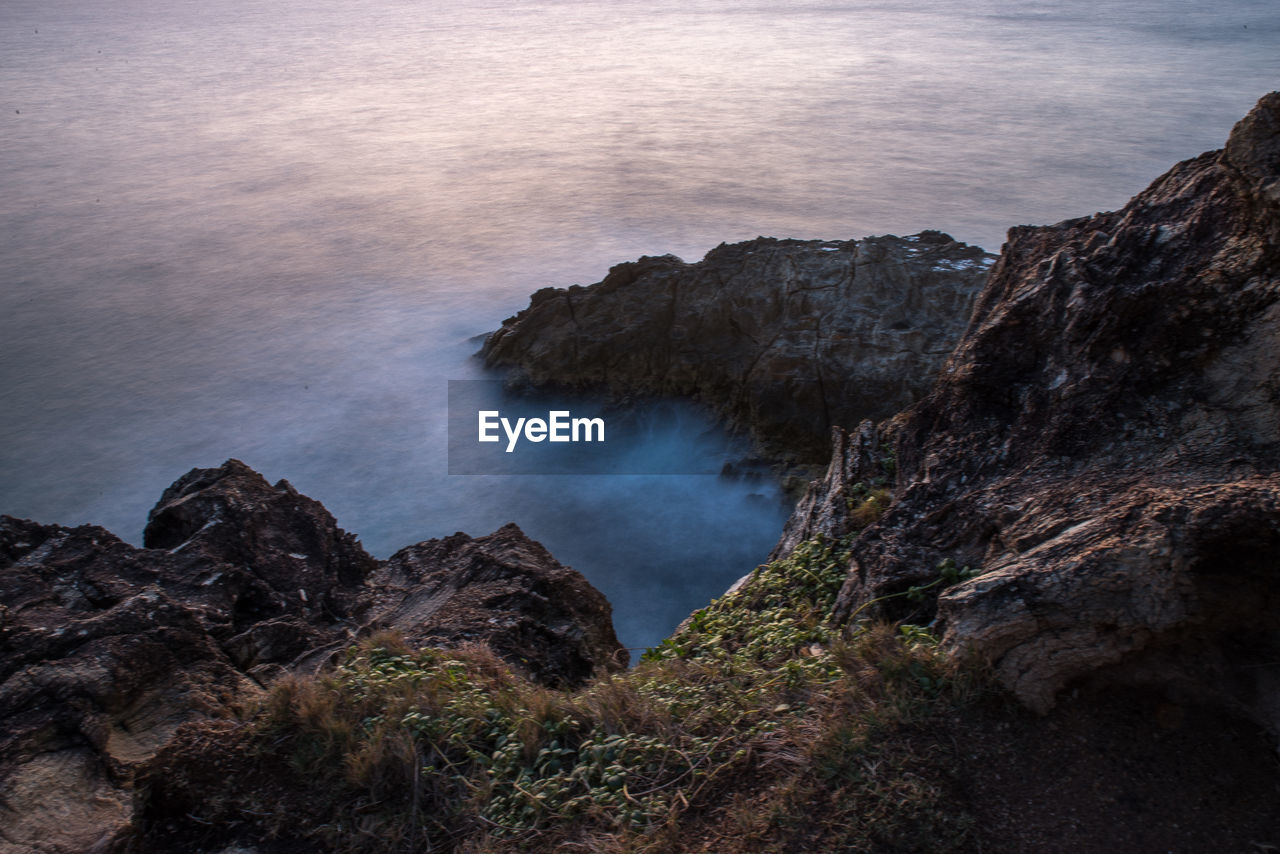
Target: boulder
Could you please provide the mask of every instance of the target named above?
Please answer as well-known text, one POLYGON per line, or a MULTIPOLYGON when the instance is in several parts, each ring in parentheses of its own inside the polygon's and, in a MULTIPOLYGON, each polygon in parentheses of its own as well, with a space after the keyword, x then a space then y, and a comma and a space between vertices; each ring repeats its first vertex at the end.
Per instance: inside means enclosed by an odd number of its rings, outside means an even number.
POLYGON ((886 418, 922 396, 966 325, 973 300, 995 257, 933 230, 906 237, 887 236, 843 241, 757 240, 715 248, 700 262, 688 264, 670 255, 616 265, 597 285, 538 290, 527 307, 487 338, 481 353, 487 365, 512 367, 511 382, 613 392, 691 395, 722 413, 732 428, 748 430, 768 457, 802 464, 825 460, 832 425, 854 426, 865 418, 886 418))
POLYGON ((619 645, 612 625, 610 604, 579 572, 561 565, 542 545, 528 538, 515 524, 509 524, 488 536, 474 538, 462 533, 423 542, 397 552, 381 566, 371 581, 382 609, 374 624, 401 632, 411 644, 419 646, 449 646, 481 640, 506 661, 540 683, 575 688, 596 672, 625 670, 630 654, 619 645))

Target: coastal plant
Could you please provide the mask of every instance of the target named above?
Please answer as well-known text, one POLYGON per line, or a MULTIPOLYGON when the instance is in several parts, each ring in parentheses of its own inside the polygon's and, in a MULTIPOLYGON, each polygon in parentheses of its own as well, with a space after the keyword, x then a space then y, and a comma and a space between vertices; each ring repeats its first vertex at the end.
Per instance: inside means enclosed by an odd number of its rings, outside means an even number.
POLYGON ((881 477, 868 483, 860 481, 851 486, 846 495, 846 508, 850 525, 857 531, 867 528, 879 520, 888 509, 892 501, 892 492, 881 477))
POLYGON ((262 751, 284 756, 300 784, 321 791, 334 808, 321 824, 288 830, 297 817, 275 816, 272 833, 305 836, 340 851, 434 850, 521 851, 585 845, 598 851, 662 850, 695 822, 725 830, 726 822, 748 823, 754 834, 783 837, 796 831, 785 817, 797 798, 827 798, 831 833, 853 821, 845 812, 884 806, 898 796, 914 799, 889 821, 914 822, 921 802, 942 797, 932 788, 858 770, 884 750, 881 740, 958 693, 963 682, 926 627, 864 624, 849 632, 833 622, 832 609, 847 572, 849 540, 814 539, 798 546, 789 557, 758 568, 739 588, 701 609, 630 671, 601 677, 575 692, 546 688, 517 675, 484 647, 411 649, 395 636, 379 635, 355 646, 332 672, 316 680, 284 680, 270 692, 251 723, 262 751), (736 816, 733 804, 763 770, 786 783, 764 795, 772 810, 736 816))
POLYGON ((880 447, 881 455, 879 461, 882 470, 888 478, 893 478, 897 472, 897 457, 895 449, 887 442, 883 442, 880 447))
POLYGON ((907 589, 887 594, 865 601, 852 612, 849 619, 852 623, 861 613, 883 603, 899 599, 904 599, 917 605, 926 602, 928 592, 937 588, 943 589, 981 575, 981 570, 966 566, 959 568, 953 558, 945 558, 935 566, 936 575, 928 582, 910 585, 907 589))

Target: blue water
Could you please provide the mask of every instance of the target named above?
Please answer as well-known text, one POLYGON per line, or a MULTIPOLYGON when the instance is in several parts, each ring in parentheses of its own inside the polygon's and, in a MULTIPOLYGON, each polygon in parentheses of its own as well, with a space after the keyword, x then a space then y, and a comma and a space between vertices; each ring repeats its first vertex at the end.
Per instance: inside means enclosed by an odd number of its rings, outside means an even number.
MULTIPOLYGON (((178 474, 235 456, 323 501, 376 554, 460 529, 479 535, 514 520, 611 596, 624 643, 647 646, 768 553, 786 512, 773 486, 707 477, 449 477, 443 436, 447 379, 481 379, 473 339, 522 306, 537 287, 597 281, 612 263, 667 251, 694 260, 718 243, 764 235, 836 239, 937 228, 996 251, 1008 225, 1060 220, 1118 206, 1174 162, 1218 145, 1260 94, 1280 84, 1280 7, 1273 0, 851 3, 583 0, 526 3, 306 0, 7 0, 0 8, 0 512, 56 523, 98 522, 137 543, 148 507, 178 474)), ((679 423, 648 452, 657 454, 708 428, 679 423)))

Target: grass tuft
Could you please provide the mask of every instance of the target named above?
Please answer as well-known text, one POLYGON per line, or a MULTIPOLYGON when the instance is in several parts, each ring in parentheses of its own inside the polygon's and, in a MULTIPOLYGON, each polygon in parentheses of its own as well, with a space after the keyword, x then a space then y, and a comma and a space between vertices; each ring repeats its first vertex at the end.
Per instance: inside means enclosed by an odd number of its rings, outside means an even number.
POLYGON ((691 850, 689 839, 718 840, 710 851, 818 850, 886 846, 902 850, 948 850, 967 834, 964 817, 941 807, 945 795, 930 775, 928 758, 904 747, 899 734, 940 710, 964 702, 981 682, 938 653, 935 639, 924 628, 876 624, 845 631, 828 617, 849 565, 846 544, 818 539, 800 545, 790 557, 757 569, 743 586, 695 613, 680 631, 644 655, 633 671, 604 676, 573 693, 540 687, 518 677, 485 647, 413 650, 393 635, 376 635, 353 648, 335 671, 318 679, 285 678, 274 686, 249 722, 258 751, 286 757, 297 787, 320 793, 315 802, 335 805, 327 815, 276 815, 271 832, 339 851, 630 851, 691 850), (922 832, 938 843, 926 849, 911 848, 922 832))

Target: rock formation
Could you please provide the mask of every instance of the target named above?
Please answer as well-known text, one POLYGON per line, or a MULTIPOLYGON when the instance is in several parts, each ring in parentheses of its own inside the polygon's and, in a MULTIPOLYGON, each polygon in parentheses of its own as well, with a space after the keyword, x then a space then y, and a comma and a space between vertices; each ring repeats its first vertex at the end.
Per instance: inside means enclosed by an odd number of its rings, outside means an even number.
MULTIPOLYGON (((989 256, 937 233, 830 243, 765 240, 719 248, 693 266, 667 256, 621 265, 592 288, 547 289, 485 342, 488 362, 513 366, 531 383, 698 395, 778 454, 806 460, 833 435, 835 454, 788 524, 778 554, 815 535, 857 536, 837 610, 846 617, 878 611, 936 620, 948 648, 982 656, 1025 704, 1044 711, 1073 683, 1154 687, 1176 700, 1208 701, 1247 713, 1280 735, 1280 93, 1272 92, 1234 128, 1225 148, 1176 165, 1121 210, 1038 228, 1015 228, 973 308, 969 325, 922 399, 888 421, 841 429, 916 400, 959 331, 989 256), (940 574, 939 566, 973 566, 977 578, 940 574), (882 515, 878 496, 891 486, 894 501, 882 515), (941 591, 934 603, 901 594, 941 591)), ((124 850, 134 822, 133 776, 186 724, 288 671, 317 668, 362 633, 391 627, 418 643, 486 642, 516 668, 549 685, 569 686, 625 664, 603 596, 511 525, 480 539, 460 534, 406 548, 384 563, 373 560, 321 505, 233 460, 216 469, 193 470, 169 488, 151 514, 141 550, 92 525, 69 529, 0 516, 0 853, 124 850)))
POLYGON ((475 541, 462 534, 413 546, 380 565, 320 505, 282 480, 274 485, 233 459, 217 469, 195 469, 168 488, 150 515, 142 550, 98 527, 68 529, 0 516, 0 852, 112 850, 128 835, 133 817, 132 778, 183 723, 215 713, 231 700, 290 670, 312 669, 367 632, 389 627, 423 643, 486 641, 515 668, 551 685, 577 685, 594 671, 624 668, 627 657, 613 634, 609 604, 578 573, 561 566, 513 525, 475 541))
POLYGON ((808 486, 785 525, 783 532, 769 559, 774 560, 786 556, 802 542, 819 536, 834 539, 846 537, 866 527, 866 521, 857 518, 856 509, 877 490, 886 488, 892 481, 897 465, 886 439, 870 420, 862 422, 855 431, 847 431, 840 427, 832 428, 832 454, 825 475, 808 486))
POLYGON ((543 546, 525 536, 517 526, 510 523, 487 537, 473 538, 461 533, 402 549, 385 562, 371 580, 377 594, 378 625, 397 630, 416 646, 449 646, 470 641, 485 641, 498 655, 543 683, 560 686, 578 686, 604 664, 606 669, 625 668, 627 653, 619 648, 610 620, 599 618, 612 612, 608 601, 577 572, 559 564, 543 546))
POLYGON ((827 441, 833 425, 855 426, 861 419, 888 417, 919 398, 930 386, 937 370, 965 327, 972 300, 995 258, 936 231, 905 237, 886 236, 846 241, 757 240, 715 248, 700 263, 688 264, 671 255, 617 265, 595 286, 539 290, 526 308, 489 336, 481 352, 488 366, 512 366, 516 382, 616 392, 692 395, 714 407, 736 428, 747 428, 769 457, 802 463, 821 461, 830 451, 827 441))
MULTIPOLYGON (((782 547, 811 531, 847 531, 849 483, 884 474, 874 456, 848 449, 890 447, 896 457, 896 500, 883 518, 860 535, 839 605, 846 615, 871 600, 935 581, 941 559, 981 569, 981 576, 947 589, 936 602, 947 645, 987 657, 1003 681, 1033 708, 1047 709, 1064 687, 1084 678, 1159 685, 1161 690, 1242 708, 1280 732, 1280 398, 1280 93, 1272 93, 1235 127, 1225 148, 1178 164, 1120 210, 1038 228, 1014 227, 963 336, 927 397, 893 420, 840 441, 826 479, 816 484, 790 525, 782 547)), ((878 602, 883 611, 903 613, 907 596, 878 602)))

